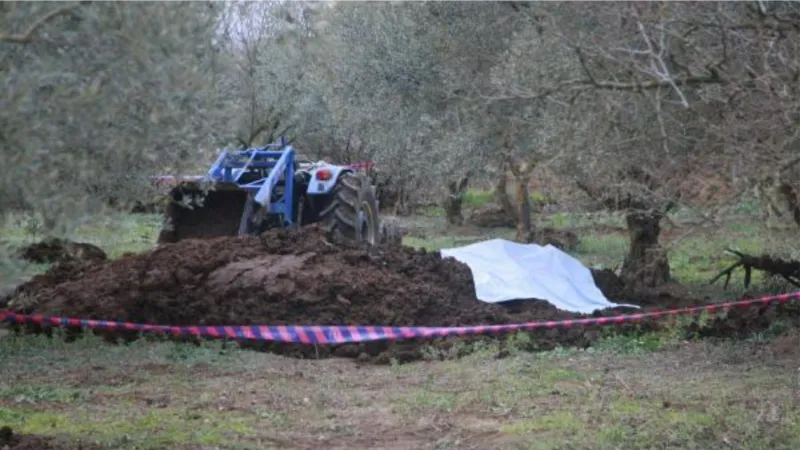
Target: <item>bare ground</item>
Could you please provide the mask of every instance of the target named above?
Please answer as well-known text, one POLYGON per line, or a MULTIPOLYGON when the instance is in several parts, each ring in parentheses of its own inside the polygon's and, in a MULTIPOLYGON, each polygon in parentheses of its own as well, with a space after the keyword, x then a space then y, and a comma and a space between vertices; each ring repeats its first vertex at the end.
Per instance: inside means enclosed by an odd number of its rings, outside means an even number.
MULTIPOLYGON (((632 355, 608 351, 560 351, 536 354, 516 353, 501 359, 490 349, 461 359, 392 366, 361 365, 349 359, 303 360, 247 351, 230 351, 171 343, 139 343, 127 347, 80 341, 70 344, 53 344, 34 337, 0 339, 0 424, 7 424, 16 432, 82 442, 108 448, 244 449, 248 448, 315 449, 503 449, 704 448, 800 448, 799 335, 789 334, 770 342, 683 343, 669 349, 632 355)), ((55 448, 78 448, 73 444, 55 448)))

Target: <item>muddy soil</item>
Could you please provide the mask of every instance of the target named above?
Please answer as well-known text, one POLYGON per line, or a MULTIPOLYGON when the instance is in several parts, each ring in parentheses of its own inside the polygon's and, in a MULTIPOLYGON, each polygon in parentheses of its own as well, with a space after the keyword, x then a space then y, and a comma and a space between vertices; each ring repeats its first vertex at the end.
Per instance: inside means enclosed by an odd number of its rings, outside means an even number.
MULTIPOLYGON (((9 309, 27 313, 170 325, 367 325, 390 326, 449 326, 524 322, 567 319, 577 315, 556 309, 545 301, 514 301, 500 305, 481 302, 475 298, 471 273, 467 266, 452 259, 441 259, 439 254, 398 246, 371 248, 335 246, 327 242, 321 228, 307 227, 299 231, 273 230, 261 236, 229 237, 164 244, 149 252, 104 262, 68 261, 54 266, 47 272, 22 285, 5 301, 9 309)), ((250 343, 246 345, 300 357, 344 356, 348 357, 409 360, 420 358, 420 345, 414 342, 381 343, 319 347, 295 345, 250 343)), ((676 298, 662 292, 651 298, 627 298, 620 280, 610 271, 594 272, 598 285, 610 299, 646 305, 645 309, 702 304, 702 299, 676 298)), ((569 329, 540 331, 535 336, 539 348, 551 348, 557 345, 587 345, 600 335, 598 329, 574 327, 569 329)), ((434 344, 448 348, 459 339, 441 339, 434 344)), ((620 314, 631 309, 600 311, 594 316, 620 314)))

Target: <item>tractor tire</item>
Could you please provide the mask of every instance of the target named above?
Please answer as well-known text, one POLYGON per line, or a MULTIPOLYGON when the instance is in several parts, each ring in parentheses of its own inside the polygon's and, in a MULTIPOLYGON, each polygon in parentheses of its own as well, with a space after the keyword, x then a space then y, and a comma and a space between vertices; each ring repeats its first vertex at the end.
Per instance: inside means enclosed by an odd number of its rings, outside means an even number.
POLYGON ((380 243, 381 236, 380 232, 379 209, 375 186, 371 184, 371 180, 366 175, 347 172, 339 176, 337 183, 332 191, 330 203, 320 214, 320 218, 324 225, 329 238, 335 241, 346 241, 376 245, 380 243))

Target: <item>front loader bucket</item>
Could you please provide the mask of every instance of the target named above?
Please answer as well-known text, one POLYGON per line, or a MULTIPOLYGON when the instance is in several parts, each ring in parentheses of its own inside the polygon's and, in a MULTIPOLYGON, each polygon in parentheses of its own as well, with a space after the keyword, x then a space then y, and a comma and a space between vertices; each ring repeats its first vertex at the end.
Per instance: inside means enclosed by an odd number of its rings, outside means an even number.
POLYGON ((158 238, 158 243, 166 243, 175 242, 185 239, 198 239, 237 235, 247 199, 247 192, 234 185, 228 185, 216 184, 213 190, 205 191, 196 183, 183 183, 172 189, 170 193, 170 201, 167 206, 165 213, 166 222, 158 238), (189 199, 190 207, 184 206, 184 200, 189 199))

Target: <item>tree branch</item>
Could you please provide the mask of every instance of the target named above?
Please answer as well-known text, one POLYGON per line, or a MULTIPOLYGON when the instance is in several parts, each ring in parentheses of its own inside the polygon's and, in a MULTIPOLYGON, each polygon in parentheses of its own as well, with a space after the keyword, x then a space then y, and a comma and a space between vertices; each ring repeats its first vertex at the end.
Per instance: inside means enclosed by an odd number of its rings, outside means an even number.
POLYGON ((24 33, 18 34, 11 34, 3 32, 0 32, 0 42, 4 42, 18 44, 24 44, 32 42, 34 35, 42 26, 60 16, 72 11, 80 6, 79 3, 58 8, 46 14, 38 19, 26 29, 24 33))
MULTIPOLYGON (((499 101, 520 100, 540 100, 556 94, 572 91, 585 91, 593 89, 599 90, 624 91, 646 91, 677 86, 692 86, 706 84, 726 84, 725 80, 719 76, 718 71, 712 71, 711 75, 679 77, 672 79, 661 79, 644 82, 632 81, 628 82, 590 79, 568 81, 549 88, 534 92, 519 92, 496 95, 481 95, 477 97, 487 103, 499 101)), ((466 99, 475 101, 476 99, 466 99)))

